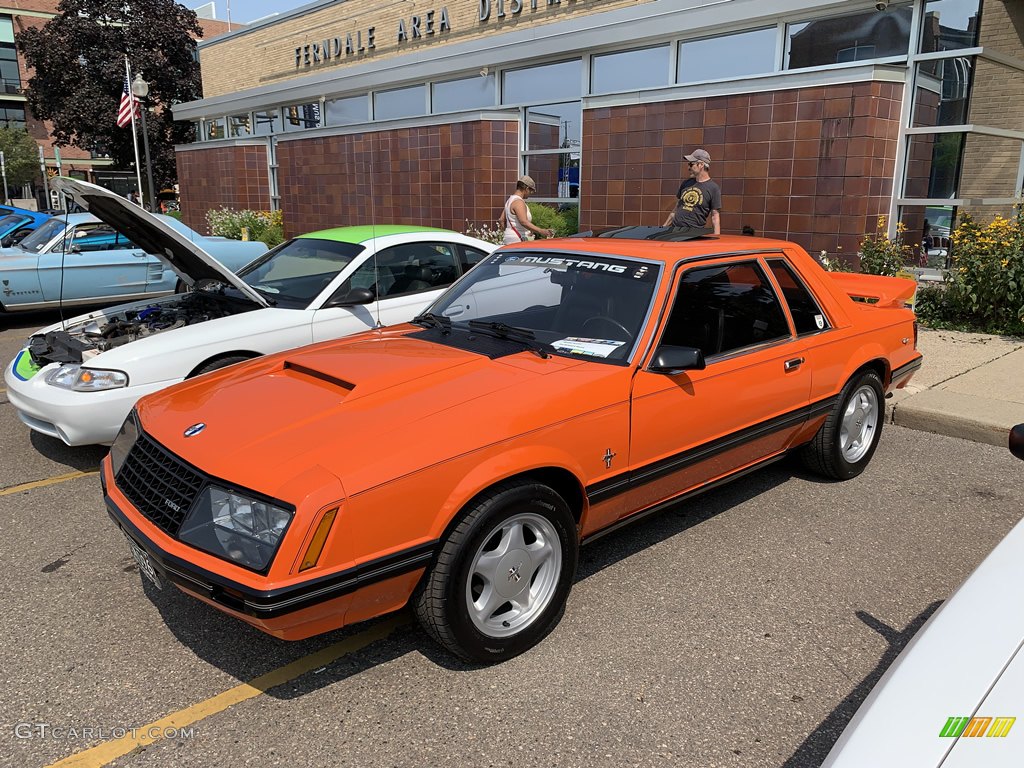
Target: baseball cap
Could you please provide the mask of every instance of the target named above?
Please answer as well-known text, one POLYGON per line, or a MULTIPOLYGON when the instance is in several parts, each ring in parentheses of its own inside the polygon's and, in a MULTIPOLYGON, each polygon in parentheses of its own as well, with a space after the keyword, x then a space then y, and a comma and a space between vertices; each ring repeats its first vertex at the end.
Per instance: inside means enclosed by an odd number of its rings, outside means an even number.
POLYGON ((708 152, 703 149, 697 149, 691 154, 685 156, 685 159, 690 162, 701 162, 707 165, 711 164, 711 158, 708 152))
POLYGON ((536 191, 536 185, 534 181, 531 176, 525 175, 521 175, 518 180, 518 184, 519 184, 528 188, 532 191, 536 191))

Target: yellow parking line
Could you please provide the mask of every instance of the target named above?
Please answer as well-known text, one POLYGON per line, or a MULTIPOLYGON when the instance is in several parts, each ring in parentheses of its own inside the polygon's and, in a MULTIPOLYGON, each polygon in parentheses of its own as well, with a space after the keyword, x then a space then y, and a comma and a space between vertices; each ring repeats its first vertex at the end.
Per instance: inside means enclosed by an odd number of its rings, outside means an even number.
POLYGON ((53 477, 46 479, 22 484, 2 489, 0 489, 0 496, 10 495, 33 489, 61 483, 80 478, 98 475, 100 471, 79 471, 53 477))
POLYGON ((407 623, 407 619, 400 615, 390 618, 361 633, 341 641, 199 703, 180 710, 164 718, 134 729, 123 737, 99 744, 53 764, 47 768, 99 768, 136 749, 161 740, 168 731, 172 733, 225 710, 312 671, 332 663, 348 654, 359 650, 387 636, 395 629, 407 623))

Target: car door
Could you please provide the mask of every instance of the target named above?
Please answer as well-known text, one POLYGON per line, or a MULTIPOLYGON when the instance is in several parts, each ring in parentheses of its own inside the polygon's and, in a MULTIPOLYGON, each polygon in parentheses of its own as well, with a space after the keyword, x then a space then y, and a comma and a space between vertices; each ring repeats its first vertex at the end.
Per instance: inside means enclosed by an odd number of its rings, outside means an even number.
POLYGON ((458 249, 454 244, 438 240, 401 244, 382 249, 376 255, 367 257, 334 294, 334 298, 341 299, 354 288, 368 288, 377 296, 376 301, 366 304, 343 306, 329 306, 316 311, 313 322, 313 340, 318 341, 336 338, 380 325, 385 326, 408 322, 421 312, 449 286, 460 274, 458 249))
POLYGON ((136 247, 124 236, 104 223, 86 223, 73 226, 64 238, 59 239, 42 254, 39 260, 43 293, 46 301, 97 299, 115 299, 145 294, 149 271, 158 260, 136 247))
POLYGON ((796 335, 763 262, 747 257, 693 266, 677 274, 672 296, 654 350, 633 381, 630 460, 631 486, 625 514, 650 506, 783 451, 806 420, 812 375, 803 358, 807 342, 796 335), (670 374, 650 371, 651 359, 661 345, 701 348, 707 367, 670 374))

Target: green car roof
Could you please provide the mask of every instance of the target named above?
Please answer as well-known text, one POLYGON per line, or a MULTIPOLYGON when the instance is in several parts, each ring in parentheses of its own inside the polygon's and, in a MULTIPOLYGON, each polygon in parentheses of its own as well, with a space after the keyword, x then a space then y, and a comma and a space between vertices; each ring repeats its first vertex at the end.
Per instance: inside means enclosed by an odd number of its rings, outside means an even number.
POLYGON ((404 225, 368 225, 362 226, 339 227, 308 233, 298 236, 300 238, 324 239, 355 244, 364 243, 376 237, 414 233, 433 232, 451 234, 451 230, 431 227, 404 225))

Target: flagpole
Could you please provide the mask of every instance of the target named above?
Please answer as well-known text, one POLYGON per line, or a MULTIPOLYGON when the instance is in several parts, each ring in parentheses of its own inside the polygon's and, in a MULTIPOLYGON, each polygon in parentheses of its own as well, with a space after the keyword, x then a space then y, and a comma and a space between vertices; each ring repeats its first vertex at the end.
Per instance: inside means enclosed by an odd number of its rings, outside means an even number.
POLYGON ((139 153, 138 136, 137 136, 135 115, 136 111, 135 102, 135 97, 131 90, 131 74, 128 56, 126 53, 125 58, 126 76, 131 100, 131 119, 137 180, 137 192, 139 205, 142 207, 142 190, 141 167, 139 153))

